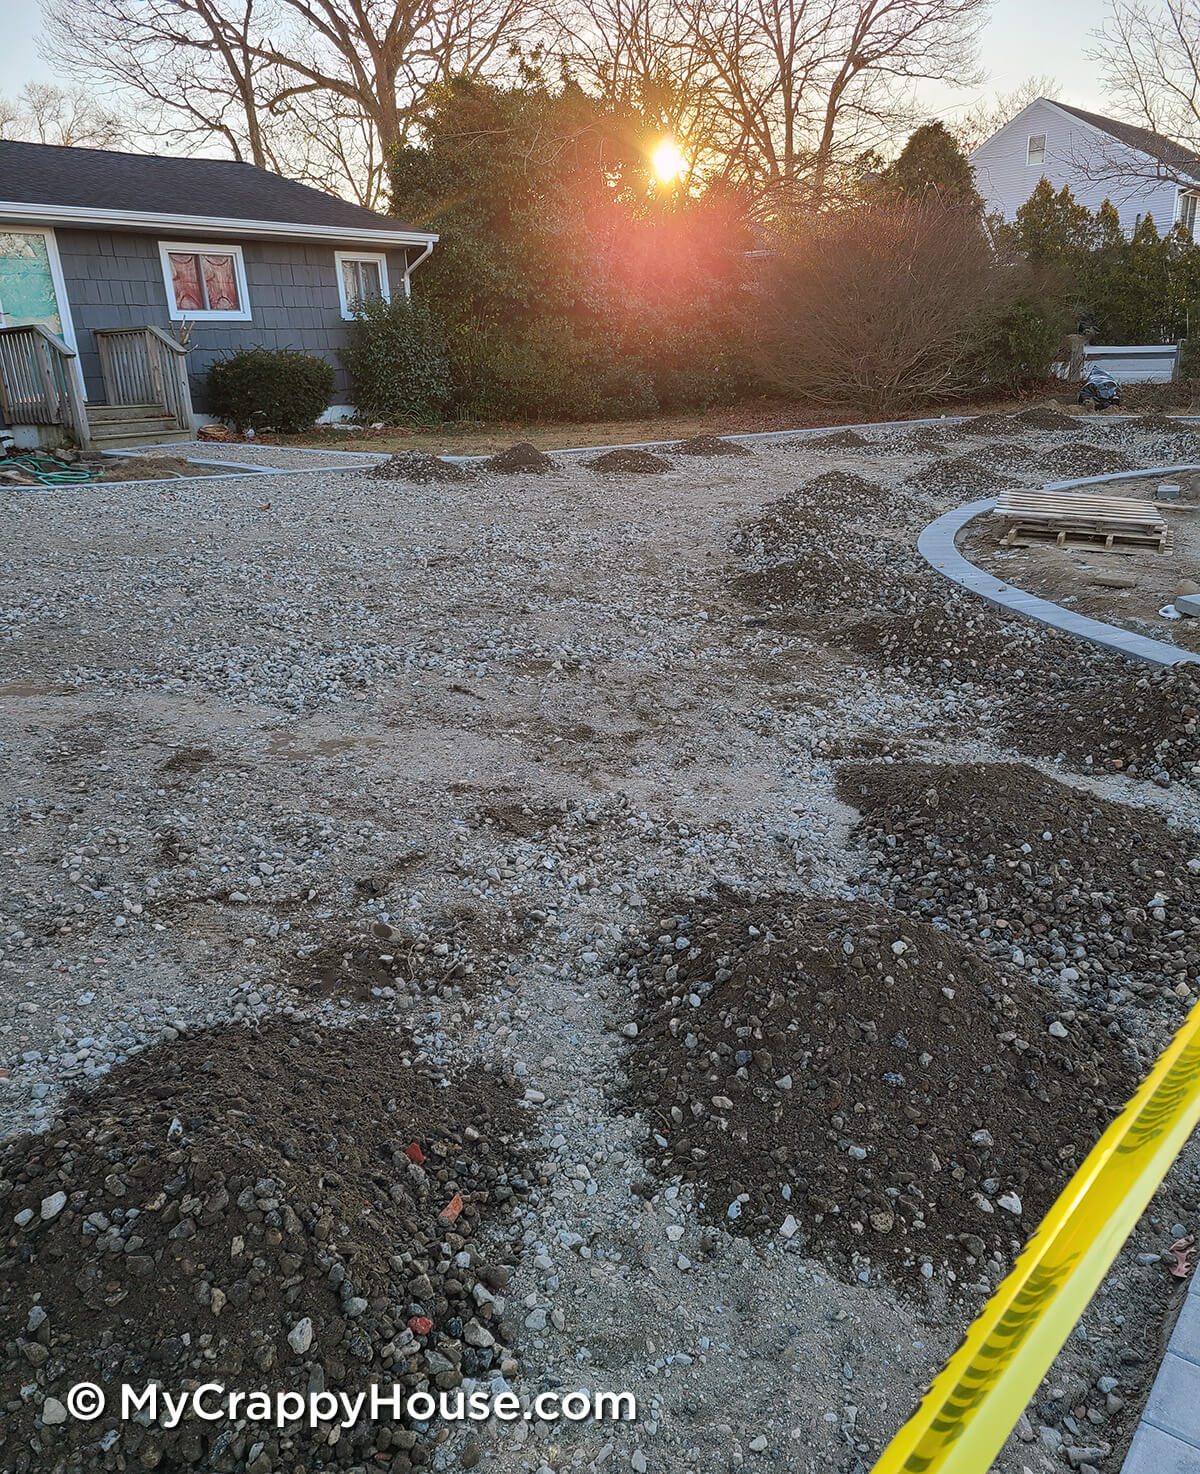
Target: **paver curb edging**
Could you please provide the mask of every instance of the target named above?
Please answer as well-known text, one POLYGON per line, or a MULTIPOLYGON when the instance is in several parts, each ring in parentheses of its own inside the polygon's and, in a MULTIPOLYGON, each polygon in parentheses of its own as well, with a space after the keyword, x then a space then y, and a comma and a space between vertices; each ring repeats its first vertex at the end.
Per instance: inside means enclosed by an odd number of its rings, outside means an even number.
POLYGON ((1185 663, 1200 663, 1200 655, 1083 615, 1009 585, 977 567, 958 551, 955 537, 970 520, 995 507, 996 498, 984 498, 947 512, 926 527, 918 537, 917 550, 932 567, 953 582, 1010 613, 1020 615, 1130 658, 1162 667, 1185 663))

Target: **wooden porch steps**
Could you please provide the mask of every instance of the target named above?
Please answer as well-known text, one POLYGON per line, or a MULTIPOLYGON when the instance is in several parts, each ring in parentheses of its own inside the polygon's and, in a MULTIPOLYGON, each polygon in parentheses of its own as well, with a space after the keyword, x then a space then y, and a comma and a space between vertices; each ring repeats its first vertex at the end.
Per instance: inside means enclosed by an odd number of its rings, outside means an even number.
POLYGON ((95 449, 104 450, 142 445, 185 442, 194 438, 188 431, 180 430, 175 418, 163 414, 160 406, 152 404, 117 405, 89 404, 86 411, 90 429, 90 438, 95 449))

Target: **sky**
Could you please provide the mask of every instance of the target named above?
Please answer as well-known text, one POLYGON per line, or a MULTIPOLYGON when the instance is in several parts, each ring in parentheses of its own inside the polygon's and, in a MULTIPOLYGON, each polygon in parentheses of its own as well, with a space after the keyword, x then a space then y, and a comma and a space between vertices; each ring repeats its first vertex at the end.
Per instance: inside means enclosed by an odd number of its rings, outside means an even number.
MULTIPOLYGON (((1059 82, 1061 100, 1103 112, 1105 99, 1086 55, 1090 36, 1103 16, 1103 7, 1094 0, 995 0, 992 16, 983 37, 982 60, 990 76, 983 87, 964 92, 942 87, 926 87, 925 96, 931 115, 952 119, 954 112, 980 96, 1015 90, 1031 75, 1050 75, 1059 82)), ((40 22, 37 0, 0 0, 0 35, 5 39, 0 54, 0 95, 15 93, 28 80, 53 80, 54 72, 37 54, 36 37, 40 22)))

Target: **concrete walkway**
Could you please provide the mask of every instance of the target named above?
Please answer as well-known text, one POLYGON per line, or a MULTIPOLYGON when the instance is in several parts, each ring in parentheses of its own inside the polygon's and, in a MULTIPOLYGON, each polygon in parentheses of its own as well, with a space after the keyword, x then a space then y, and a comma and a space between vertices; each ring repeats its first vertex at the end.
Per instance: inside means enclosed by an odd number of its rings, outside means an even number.
POLYGON ((1200 662, 1200 656, 1180 648, 1073 612, 1059 605, 1008 585, 971 563, 956 548, 956 536, 969 521, 995 507, 995 498, 984 498, 948 512, 925 528, 918 538, 918 550, 930 565, 961 587, 1013 614, 1023 616, 1123 655, 1158 666, 1200 662))
POLYGON ((1120 1474, 1200 1474, 1200 1281, 1193 1271, 1187 1296, 1120 1474))

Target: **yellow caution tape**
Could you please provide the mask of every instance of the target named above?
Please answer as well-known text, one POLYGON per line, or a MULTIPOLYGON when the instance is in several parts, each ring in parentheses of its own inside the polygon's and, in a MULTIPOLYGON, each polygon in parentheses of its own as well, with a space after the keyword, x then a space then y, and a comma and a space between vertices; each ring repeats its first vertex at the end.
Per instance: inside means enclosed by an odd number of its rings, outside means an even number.
POLYGON ((1137 1092, 1100 1139, 1051 1208, 1009 1274, 993 1294, 915 1412, 874 1465, 875 1474, 985 1474, 1173 1162, 1200 1119, 1200 1006, 1198 1002, 1137 1092))

